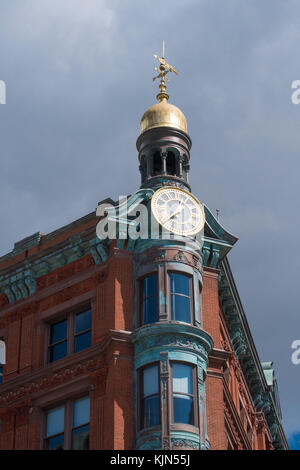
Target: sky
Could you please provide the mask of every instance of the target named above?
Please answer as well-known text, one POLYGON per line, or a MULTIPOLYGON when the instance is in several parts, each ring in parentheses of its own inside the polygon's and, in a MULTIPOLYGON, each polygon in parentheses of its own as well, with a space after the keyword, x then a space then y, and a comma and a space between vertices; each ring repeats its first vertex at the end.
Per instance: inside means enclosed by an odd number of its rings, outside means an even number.
POLYGON ((190 180, 193 193, 214 212, 218 208, 222 225, 240 239, 229 254, 229 260, 261 361, 273 361, 280 392, 284 428, 292 447, 300 449, 300 367, 291 363, 292 341, 300 339, 300 325, 298 307, 300 252, 298 246, 299 236, 300 106, 292 103, 292 81, 300 79, 300 4, 297 0, 102 0, 0 0, 0 79, 6 83, 6 104, 0 106, 0 256, 12 250, 15 242, 38 231, 48 233, 94 210, 98 202, 108 197, 115 198, 135 192, 140 184, 136 146, 140 120, 145 110, 156 101, 157 84, 152 82, 155 53, 160 55, 163 38, 166 43, 166 59, 180 71, 167 88, 171 102, 181 108, 187 118, 189 134, 192 140, 190 180))

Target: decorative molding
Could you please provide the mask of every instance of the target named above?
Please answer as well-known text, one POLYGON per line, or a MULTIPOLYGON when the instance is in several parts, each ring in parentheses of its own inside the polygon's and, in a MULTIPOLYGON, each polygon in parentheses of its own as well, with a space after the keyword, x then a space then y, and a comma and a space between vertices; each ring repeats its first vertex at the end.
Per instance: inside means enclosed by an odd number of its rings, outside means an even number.
MULTIPOLYGON (((62 248, 55 247, 52 251, 47 250, 47 254, 36 258, 26 259, 21 262, 21 267, 15 268, 13 265, 11 270, 0 276, 0 295, 5 294, 10 304, 16 302, 36 293, 37 290, 46 287, 49 282, 55 278, 49 275, 49 281, 45 281, 45 276, 55 271, 54 276, 58 277, 55 282, 73 275, 76 270, 71 263, 80 260, 89 254, 93 256, 92 261, 88 258, 82 263, 95 264, 99 264, 105 262, 108 256, 108 247, 106 242, 101 242, 94 234, 92 239, 88 240, 82 240, 79 233, 69 238, 68 243, 62 248), (60 271, 64 267, 66 268, 60 271)), ((5 300, 2 295, 2 300, 0 307, 6 305, 5 300)), ((81 268, 86 269, 86 265, 81 268)))
POLYGON ((171 438, 171 446, 172 450, 183 449, 189 449, 198 450, 201 448, 199 442, 197 442, 191 439, 185 439, 175 438, 171 438))
MULTIPOLYGON (((262 411, 265 416, 270 431, 272 427, 272 439, 275 449, 287 449, 288 445, 281 426, 280 418, 276 410, 276 404, 273 398, 272 391, 267 384, 263 369, 258 359, 255 348, 248 325, 245 321, 243 309, 237 292, 227 259, 222 260, 219 282, 219 296, 229 327, 230 337, 233 348, 239 363, 242 367, 243 373, 240 366, 235 368, 235 372, 240 383, 240 375, 245 374, 250 390, 254 409, 258 412, 262 411)), ((240 388, 243 394, 243 387, 240 388)), ((246 402, 246 396, 244 396, 246 402)))
POLYGON ((139 265, 152 264, 164 262, 176 262, 186 264, 194 268, 199 271, 202 276, 203 271, 202 264, 202 257, 198 253, 188 250, 178 249, 177 247, 163 248, 159 246, 153 246, 145 251, 141 253, 135 253, 135 262, 139 265))
POLYGON ((174 255, 173 260, 175 261, 184 263, 188 264, 189 262, 189 261, 187 257, 184 253, 184 252, 180 250, 174 255))
POLYGON ((249 351, 247 342, 244 331, 243 331, 241 327, 236 327, 238 328, 233 329, 230 331, 231 341, 237 356, 238 357, 240 361, 249 355, 249 351))
POLYGON ((99 240, 95 239, 90 241, 89 246, 90 244, 90 251, 93 257, 95 264, 98 264, 103 263, 107 260, 108 256, 108 246, 99 240))
POLYGON ((160 352, 160 379, 161 401, 161 430, 162 448, 166 450, 170 449, 170 431, 169 427, 168 400, 169 391, 168 387, 169 383, 169 359, 167 350, 160 352))
POLYGON ((191 338, 188 334, 186 335, 178 333, 178 334, 167 333, 162 331, 161 334, 154 334, 150 336, 146 336, 137 341, 135 345, 135 355, 138 355, 147 350, 159 347, 167 347, 171 349, 181 348, 185 351, 195 352, 204 356, 207 361, 208 359, 209 349, 210 351, 209 345, 207 341, 202 342, 202 338, 191 338))
POLYGON ((92 359, 86 361, 77 363, 69 368, 64 368, 50 375, 42 377, 39 380, 31 382, 13 390, 0 395, 0 406, 7 407, 9 403, 18 401, 24 397, 31 397, 33 393, 36 393, 50 388, 56 385, 64 383, 76 377, 93 371, 102 367, 103 367, 103 357, 92 359))

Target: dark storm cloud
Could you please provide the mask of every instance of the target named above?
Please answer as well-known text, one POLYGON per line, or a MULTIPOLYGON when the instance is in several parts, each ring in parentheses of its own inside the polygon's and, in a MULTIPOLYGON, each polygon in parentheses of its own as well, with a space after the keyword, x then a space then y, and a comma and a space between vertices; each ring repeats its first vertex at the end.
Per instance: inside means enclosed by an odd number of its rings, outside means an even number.
POLYGON ((291 104, 291 82, 300 78, 298 45, 300 41, 300 5, 298 1, 260 0, 155 1, 135 0, 110 1, 6 0, 1 3, 0 28, 0 78, 7 84, 7 105, 0 105, 1 172, 0 177, 1 217, 1 254, 11 250, 15 241, 39 230, 46 233, 93 210, 101 199, 131 193, 140 185, 135 145, 140 118, 147 107, 153 103, 156 90, 152 82, 153 53, 159 53, 162 39, 166 39, 166 56, 180 70, 180 76, 173 77, 169 89, 171 100, 185 112, 192 140, 191 181, 194 193, 213 210, 220 209, 221 223, 240 238, 230 257, 232 268, 261 359, 274 361, 279 382, 285 427, 288 433, 300 431, 299 386, 300 366, 291 365, 291 341, 300 338, 298 305, 299 251, 297 246, 299 229, 299 189, 300 107, 291 104))

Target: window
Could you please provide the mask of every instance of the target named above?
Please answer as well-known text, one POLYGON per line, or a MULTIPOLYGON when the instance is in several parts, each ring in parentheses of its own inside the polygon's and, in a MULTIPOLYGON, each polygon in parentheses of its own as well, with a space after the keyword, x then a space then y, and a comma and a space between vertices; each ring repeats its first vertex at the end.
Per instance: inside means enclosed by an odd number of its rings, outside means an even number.
POLYGON ((47 417, 46 441, 46 449, 53 450, 59 450, 64 448, 64 409, 65 411, 64 405, 60 407, 52 410, 48 412, 47 417))
POLYGON ((169 273, 170 299, 170 310, 171 320, 184 322, 191 323, 191 288, 192 280, 191 276, 179 273, 171 272, 173 273, 169 273))
MULTIPOLYGON (((171 368, 169 382, 169 388, 170 392, 168 395, 170 401, 171 419, 173 425, 181 424, 185 425, 198 426, 198 417, 197 413, 198 407, 198 399, 196 373, 196 366, 178 362, 172 362, 170 366, 171 368)), ((160 395, 160 383, 159 365, 156 363, 145 367, 140 370, 139 375, 139 428, 142 430, 154 426, 160 425, 161 421, 160 406, 161 408, 160 395)))
POLYGON ((49 362, 54 362, 65 357, 69 354, 81 351, 91 346, 91 324, 92 318, 90 309, 75 314, 73 313, 69 314, 66 318, 50 325, 50 334, 48 352, 48 356, 49 362))
POLYGON ((6 349, 5 342, 2 340, 0 340, 0 384, 2 384, 3 378, 3 365, 5 364, 6 356, 6 349))
POLYGON ((75 349, 74 347, 75 352, 78 352, 89 347, 91 344, 91 310, 87 310, 76 315, 75 318, 75 349))
POLYGON ((69 401, 65 404, 59 407, 49 410, 46 415, 46 428, 45 445, 46 449, 53 450, 71 449, 76 450, 89 450, 89 432, 90 410, 90 402, 89 397, 84 397, 74 401, 69 401))
POLYGON ((89 431, 90 409, 90 405, 88 396, 74 402, 73 411, 72 441, 72 449, 77 450, 88 450, 89 446, 89 431))
POLYGON ((159 385, 159 372, 158 365, 156 364, 144 368, 140 373, 140 392, 141 402, 140 411, 141 409, 140 418, 140 428, 142 429, 161 424, 160 423, 160 408, 159 385))
POLYGON ((170 151, 168 151, 167 154, 166 162, 167 174, 172 175, 176 175, 176 159, 174 153, 170 151))
POLYGON ((155 152, 153 158, 153 173, 154 175, 160 173, 161 173, 162 169, 162 161, 161 156, 159 151, 157 152, 155 152))
POLYGON ((193 366, 181 363, 174 362, 172 365, 172 383, 173 405, 173 423, 182 423, 191 425, 195 425, 196 420, 195 417, 195 398, 196 394, 195 391, 194 368, 193 366))
POLYGON ((152 274, 142 279, 142 313, 141 324, 147 324, 155 322, 158 320, 158 307, 157 284, 157 274, 152 274))
POLYGON ((56 323, 50 326, 50 332, 49 357, 49 362, 53 362, 62 358, 67 355, 67 319, 56 323))

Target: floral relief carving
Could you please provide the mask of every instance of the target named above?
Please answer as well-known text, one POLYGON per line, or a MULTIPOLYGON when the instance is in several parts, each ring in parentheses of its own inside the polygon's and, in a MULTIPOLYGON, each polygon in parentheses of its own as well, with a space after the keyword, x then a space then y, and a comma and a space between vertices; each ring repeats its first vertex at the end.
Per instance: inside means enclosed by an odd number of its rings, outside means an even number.
POLYGON ((179 335, 159 335, 157 336, 148 338, 144 338, 140 343, 136 345, 136 353, 138 354, 143 351, 147 348, 158 346, 181 347, 195 351, 201 353, 207 357, 208 353, 206 349, 203 345, 196 341, 191 340, 190 338, 179 335))
POLYGON ((95 359, 91 359, 82 363, 77 364, 72 367, 65 369, 60 370, 52 375, 49 375, 38 380, 38 381, 29 383, 14 390, 0 395, 0 407, 3 406, 7 407, 9 403, 11 403, 22 398, 23 397, 30 396, 34 393, 54 386, 54 385, 61 384, 71 379, 88 372, 93 371, 98 368, 103 367, 103 358, 97 358, 95 359))
POLYGON ((188 439, 180 439, 172 438, 171 441, 172 445, 172 449, 189 448, 196 450, 197 450, 200 448, 200 444, 192 440, 188 439))

